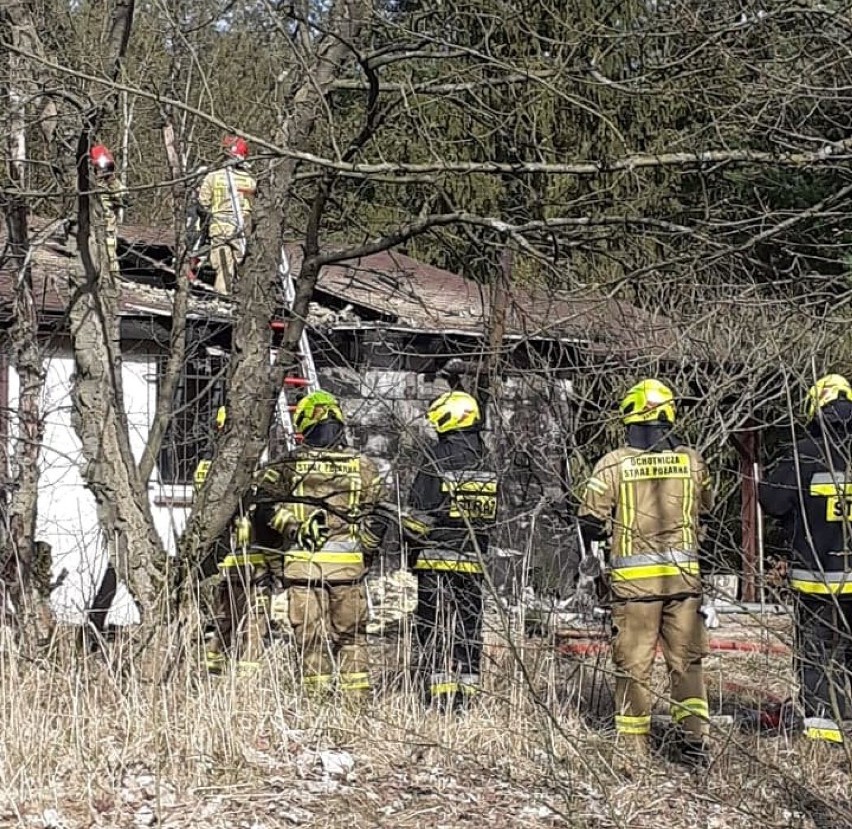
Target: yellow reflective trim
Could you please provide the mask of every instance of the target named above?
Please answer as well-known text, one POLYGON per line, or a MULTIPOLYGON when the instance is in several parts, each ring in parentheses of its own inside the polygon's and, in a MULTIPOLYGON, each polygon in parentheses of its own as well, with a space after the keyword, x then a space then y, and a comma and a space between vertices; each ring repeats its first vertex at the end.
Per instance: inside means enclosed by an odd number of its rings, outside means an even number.
POLYGON ((430 694, 434 696, 438 695, 455 693, 459 691, 461 686, 456 682, 446 682, 442 683, 432 684, 430 687, 430 694))
POLYGON ((418 559, 414 567, 417 570, 431 570, 457 572, 478 573, 483 573, 483 568, 479 563, 467 561, 457 561, 418 559))
POLYGON ((294 562, 306 562, 320 564, 363 564, 363 552, 316 552, 291 550, 285 553, 285 562, 289 563, 294 562))
POLYGON ((200 489, 204 483, 211 467, 211 460, 200 460, 194 472, 194 486, 196 490, 200 489))
POLYGON ((367 672, 340 673, 339 680, 339 685, 340 689, 345 691, 362 690, 366 690, 370 688, 370 678, 367 672))
POLYGON ((837 743, 844 743, 843 735, 839 729, 827 728, 806 727, 805 732, 806 738, 813 740, 818 740, 837 743))
POLYGON ((837 583, 827 584, 823 582, 806 581, 795 579, 790 579, 790 586, 797 591, 809 594, 834 595, 852 595, 852 581, 848 581, 844 583, 837 583))
MULTIPOLYGON (((305 521, 307 514, 307 506, 305 503, 296 502, 292 506, 295 517, 297 522, 301 523, 305 521)), ((294 495, 298 498, 304 497, 304 479, 300 479, 294 490, 294 495)))
POLYGON ((651 730, 651 715, 639 716, 615 715, 616 732, 620 734, 629 734, 642 735, 649 734, 651 730))
POLYGON ((707 701, 702 698, 689 698, 671 703, 671 713, 673 721, 677 723, 690 716, 696 716, 705 719, 709 719, 709 706, 707 701))
POLYGON ((632 553, 633 524, 634 517, 633 512, 633 504, 634 492, 632 484, 622 480, 620 484, 621 515, 622 547, 621 554, 626 557, 632 553))
POLYGON ((852 497, 852 484, 838 481, 838 483, 816 484, 810 484, 809 493, 814 496, 831 497, 841 497, 845 496, 852 497))
POLYGON ((304 675, 302 679, 303 686, 326 686, 331 684, 333 680, 333 675, 329 674, 318 674, 314 675, 304 675))
POLYGON ((669 577, 688 575, 698 575, 700 571, 698 562, 689 562, 681 565, 673 564, 659 564, 620 568, 613 568, 610 573, 612 581, 632 581, 646 578, 669 577))
POLYGON ((233 553, 227 555, 222 561, 219 566, 222 568, 228 568, 242 566, 249 564, 265 564, 267 560, 266 554, 260 553, 233 553))
POLYGON ((684 479, 683 498, 683 511, 682 515, 683 527, 683 543, 684 549, 692 549, 694 542, 694 538, 692 530, 692 513, 694 497, 694 484, 691 477, 684 479))
POLYGON ((465 683, 459 683, 459 689, 463 695, 468 696, 474 696, 479 694, 481 690, 479 686, 465 683))
POLYGON ((605 494, 607 489, 605 482, 598 478, 592 477, 587 481, 587 488, 599 494, 605 494))

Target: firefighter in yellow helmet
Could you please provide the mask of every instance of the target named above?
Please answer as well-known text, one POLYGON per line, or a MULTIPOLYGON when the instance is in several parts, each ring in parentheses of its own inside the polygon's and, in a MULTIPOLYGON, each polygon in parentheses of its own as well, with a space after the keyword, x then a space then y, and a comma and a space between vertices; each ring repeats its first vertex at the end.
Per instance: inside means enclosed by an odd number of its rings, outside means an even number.
POLYGON ((247 240, 251 230, 252 203, 257 189, 257 183, 247 162, 249 147, 244 138, 226 134, 222 143, 224 162, 220 167, 207 173, 203 179, 198 194, 198 207, 208 223, 208 231, 210 242, 210 260, 216 274, 214 289, 225 296, 233 291, 235 277, 247 254, 247 240))
POLYGON ((682 760, 699 766, 708 762, 706 741, 709 714, 702 665, 708 646, 703 614, 699 558, 700 516, 712 510, 711 478, 700 454, 677 439, 672 430, 676 413, 673 391, 657 379, 646 379, 630 388, 620 405, 621 417, 626 427, 626 445, 608 453, 597 463, 588 482, 579 516, 584 545, 611 535, 611 549, 607 566, 612 605, 612 656, 617 672, 615 694, 615 726, 627 768, 650 752, 652 692, 650 682, 657 644, 661 646, 670 677, 671 716, 682 732, 682 760))
POLYGON ((805 408, 807 435, 779 460, 771 474, 759 486, 759 501, 767 514, 781 520, 790 537, 792 563, 788 570, 789 584, 795 598, 796 660, 801 702, 804 714, 804 736, 815 744, 843 744, 842 721, 852 719, 852 550, 849 533, 852 528, 852 388, 844 376, 833 374, 819 378, 808 392, 805 408))
POLYGON ((425 703, 442 710, 462 707, 480 688, 480 665, 482 646, 483 584, 489 546, 489 533, 496 521, 498 491, 497 476, 489 466, 481 434, 481 414, 476 399, 457 388, 434 399, 426 415, 439 440, 425 450, 408 498, 409 507, 426 517, 430 527, 420 542, 410 545, 409 554, 418 585, 418 600, 415 616, 415 660, 425 703))
POLYGON ((299 401, 293 414, 293 425, 303 442, 293 453, 258 470, 252 490, 244 499, 249 535, 246 545, 247 555, 277 560, 288 592, 289 614, 305 690, 320 691, 335 688, 353 699, 365 696, 370 687, 366 641, 368 605, 364 581, 384 530, 384 522, 373 513, 383 496, 383 484, 375 463, 347 445, 343 414, 336 398, 326 391, 314 391, 299 401))

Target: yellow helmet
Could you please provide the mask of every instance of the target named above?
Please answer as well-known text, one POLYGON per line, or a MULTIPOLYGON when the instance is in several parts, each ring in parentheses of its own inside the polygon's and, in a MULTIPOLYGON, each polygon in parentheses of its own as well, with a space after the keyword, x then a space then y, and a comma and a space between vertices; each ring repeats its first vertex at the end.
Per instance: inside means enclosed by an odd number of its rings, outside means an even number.
POLYGON ((438 397, 430 404, 427 414, 427 418, 437 433, 441 434, 471 427, 481 421, 481 413, 477 402, 471 395, 461 391, 450 391, 438 397))
POLYGON ((340 423, 344 423, 344 416, 337 400, 332 394, 320 390, 311 393, 302 398, 295 407, 293 418, 294 427, 296 431, 303 434, 313 427, 331 417, 337 419, 340 423))
POLYGON ((627 392, 620 405, 620 410, 624 425, 639 423, 665 421, 672 425, 675 421, 676 411, 673 392, 668 386, 655 379, 645 379, 636 384, 627 392))
POLYGON ((809 389, 805 405, 806 422, 810 422, 819 410, 837 399, 842 395, 848 400, 852 401, 852 388, 846 378, 838 374, 829 374, 818 379, 814 385, 809 389))

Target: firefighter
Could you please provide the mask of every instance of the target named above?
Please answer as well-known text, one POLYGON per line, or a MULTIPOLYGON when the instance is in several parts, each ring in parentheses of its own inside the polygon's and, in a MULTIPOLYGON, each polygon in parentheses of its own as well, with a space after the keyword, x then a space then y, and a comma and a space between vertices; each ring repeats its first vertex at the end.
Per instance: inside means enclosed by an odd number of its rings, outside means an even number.
POLYGON ((808 392, 805 409, 807 435, 786 454, 759 488, 759 500, 764 511, 782 522, 792 548, 792 560, 788 572, 789 585, 795 597, 796 662, 804 720, 804 737, 818 744, 842 744, 841 720, 852 719, 852 564, 852 388, 844 377, 833 373, 817 380, 808 392))
POLYGON ((656 649, 659 642, 669 672, 672 721, 679 727, 682 761, 697 766, 709 762, 706 742, 710 720, 701 659, 708 653, 699 564, 699 517, 712 509, 711 477, 699 452, 682 444, 671 431, 677 414, 672 391, 657 379, 646 379, 630 388, 620 405, 621 418, 626 428, 626 446, 613 450, 598 461, 587 484, 579 517, 584 546, 612 535, 607 567, 612 616, 612 658, 616 669, 615 724, 618 740, 627 749, 621 756, 625 772, 650 754, 652 692, 650 685, 656 649))
POLYGON ((425 451, 410 491, 409 504, 414 512, 425 515, 431 526, 421 542, 410 545, 410 561, 417 579, 418 599, 415 615, 415 663, 425 703, 441 710, 462 709, 480 689, 480 667, 484 605, 483 584, 489 544, 489 531, 496 519, 498 488, 496 476, 488 466, 481 434, 481 412, 474 397, 457 388, 436 398, 428 407, 427 418, 437 435, 437 443, 425 451))
POLYGON ((204 176, 198 193, 198 205, 206 220, 211 246, 210 259, 216 274, 214 288, 218 293, 225 295, 232 293, 238 270, 247 255, 247 239, 251 229, 252 201, 256 192, 257 182, 251 174, 247 160, 249 149, 247 142, 242 138, 227 134, 223 139, 224 164, 204 176))
POLYGON ((371 559, 381 543, 385 522, 373 513, 383 494, 383 483, 373 461, 347 446, 343 414, 335 397, 326 391, 315 391, 301 399, 293 412, 293 425, 304 441, 293 453, 264 467, 255 475, 255 484, 244 501, 245 515, 238 520, 238 542, 245 547, 248 565, 272 570, 288 588, 289 619, 300 661, 303 688, 316 693, 337 689, 351 699, 363 699, 370 690, 366 640, 368 606, 365 582, 371 559))
MULTIPOLYGON (((212 601, 215 624, 205 655, 207 669, 212 673, 220 673, 226 666, 229 658, 234 658, 242 673, 251 673, 258 665, 258 651, 264 635, 264 616, 247 612, 253 600, 263 611, 265 596, 261 588, 268 580, 266 556, 246 549, 250 536, 241 504, 234 519, 214 544, 212 552, 201 562, 199 573, 202 578, 210 577, 218 571, 219 578, 212 601)), ((206 481, 213 458, 212 445, 198 463, 194 472, 193 485, 196 494, 201 490, 206 481)), ((216 409, 215 429, 220 434, 227 426, 227 410, 224 405, 216 409)), ((273 546, 279 541, 277 535, 264 537, 262 528, 253 541, 260 547, 264 541, 273 546)))
POLYGON ((124 204, 123 191, 115 173, 115 161, 107 146, 99 144, 91 147, 89 156, 95 177, 95 189, 99 196, 102 208, 104 225, 104 238, 109 266, 111 274, 116 278, 121 274, 117 252, 117 237, 118 225, 124 204))

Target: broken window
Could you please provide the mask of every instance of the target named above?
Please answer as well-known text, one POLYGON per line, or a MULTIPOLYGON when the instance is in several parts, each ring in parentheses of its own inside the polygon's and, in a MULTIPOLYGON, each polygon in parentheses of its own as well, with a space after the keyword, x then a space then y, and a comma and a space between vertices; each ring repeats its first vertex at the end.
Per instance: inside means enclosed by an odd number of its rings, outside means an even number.
MULTIPOLYGON (((203 353, 191 356, 185 363, 176 391, 172 418, 167 430, 159 453, 158 464, 161 483, 175 485, 191 485, 196 466, 202 458, 209 457, 215 435, 217 409, 225 404, 224 391, 225 387, 226 357, 220 354, 203 353)), ((158 390, 162 381, 166 363, 164 358, 158 365, 158 390)))

